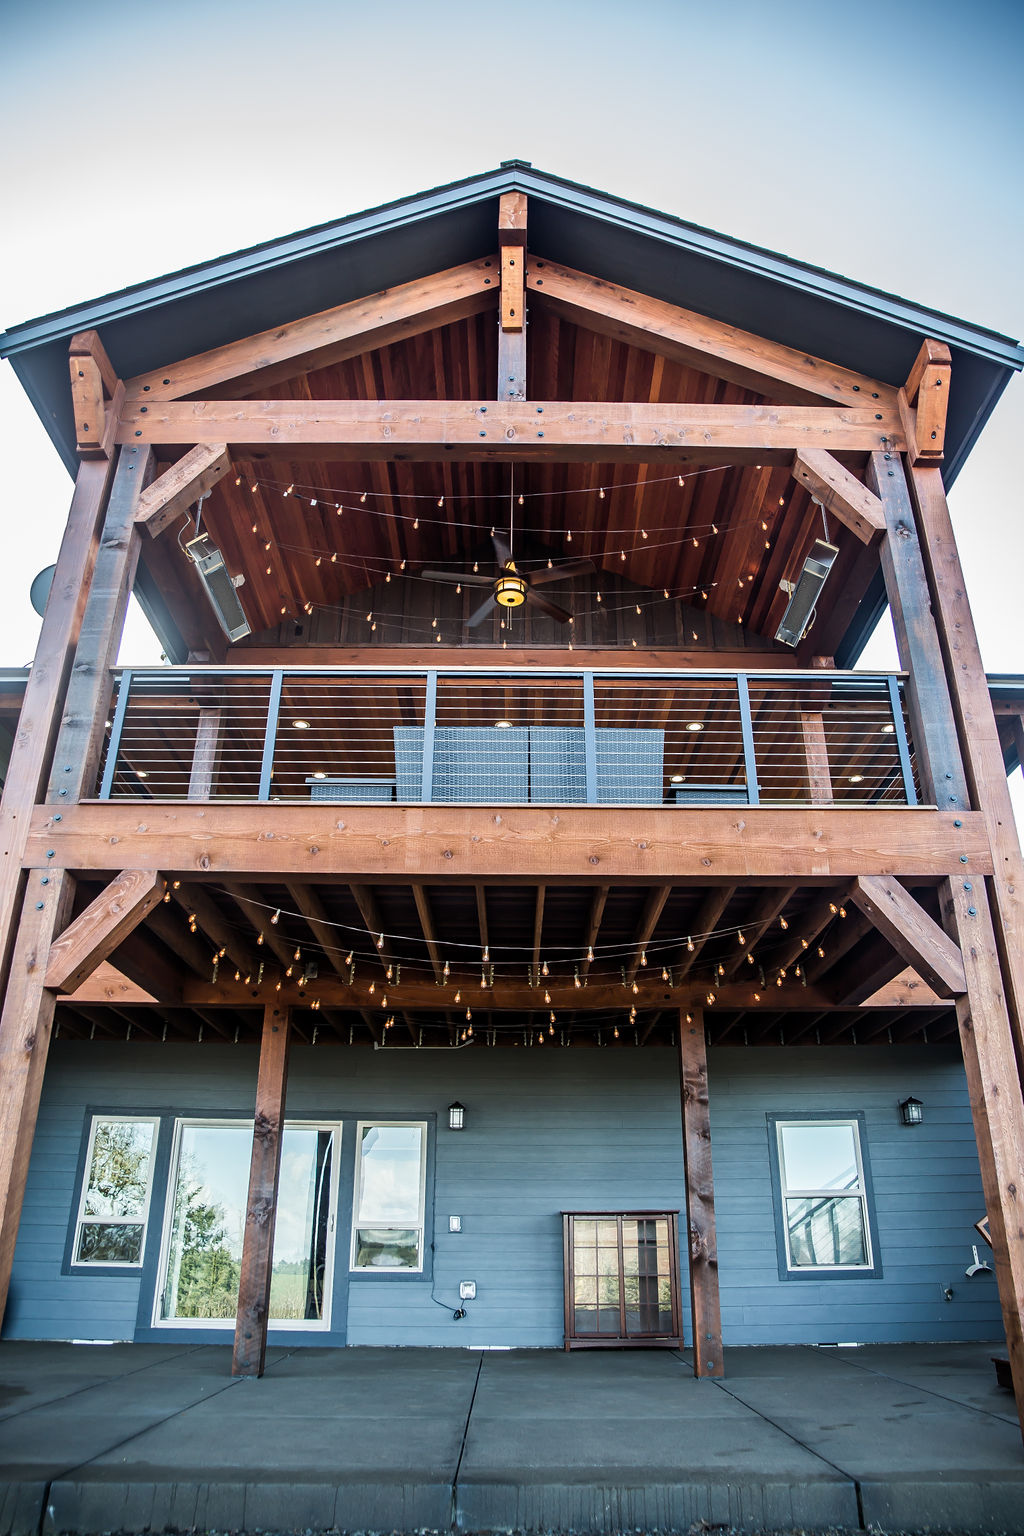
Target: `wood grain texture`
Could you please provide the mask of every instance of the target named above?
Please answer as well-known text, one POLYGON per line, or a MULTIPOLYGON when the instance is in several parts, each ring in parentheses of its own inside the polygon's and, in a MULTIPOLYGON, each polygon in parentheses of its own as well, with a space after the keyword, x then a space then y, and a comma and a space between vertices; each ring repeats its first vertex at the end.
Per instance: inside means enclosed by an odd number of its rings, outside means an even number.
POLYGON ((115 871, 127 865, 208 877, 226 873, 257 875, 285 874, 312 879, 401 877, 446 883, 484 878, 544 877, 549 883, 619 879, 728 881, 742 879, 826 881, 876 873, 925 878, 945 876, 962 854, 978 875, 992 872, 984 819, 977 813, 942 813, 906 809, 657 807, 535 809, 522 807, 262 805, 218 802, 215 815, 203 806, 104 803, 70 805, 56 824, 53 806, 35 809, 26 858, 69 868, 115 871))
POLYGON ((118 947, 123 940, 164 897, 165 883, 156 871, 126 869, 119 874, 50 945, 44 985, 62 993, 73 993, 118 947))
POLYGON ((502 193, 499 199, 498 230, 499 240, 502 245, 525 245, 527 236, 528 206, 527 193, 520 191, 502 193))
POLYGON ((950 998, 962 995, 966 988, 963 960, 957 945, 896 879, 861 875, 850 889, 849 900, 870 919, 874 927, 885 936, 900 956, 911 965, 939 998, 950 998))
POLYGON ((240 392, 280 382, 301 371, 328 366, 498 305, 499 279, 496 254, 305 317, 138 376, 127 382, 128 398, 137 404, 177 398, 233 382, 240 392))
POLYGON ((724 1377, 715 1208, 704 1018, 702 1010, 696 1007, 688 1012, 679 1013, 679 1059, 692 1330, 693 1367, 695 1377, 724 1377))
POLYGON ((815 499, 831 512, 864 543, 871 545, 885 532, 884 512, 879 498, 828 452, 814 449, 796 453, 792 465, 792 476, 806 487, 815 499))
MULTIPOLYGON (((577 645, 570 656, 564 649, 480 646, 459 648, 457 667, 477 667, 494 670, 521 668, 533 670, 556 668, 577 675, 585 669, 636 671, 662 668, 683 670, 707 666, 709 650, 713 653, 715 667, 727 670, 794 670, 797 664, 793 651, 736 651, 721 649, 668 651, 645 648, 618 650, 577 645)), ((439 660, 437 647, 416 645, 387 647, 238 645, 232 647, 232 662, 239 665, 303 667, 314 666, 374 668, 436 666, 439 660)))
POLYGON ((625 343, 654 351, 670 359, 755 390, 779 401, 807 403, 823 399, 848 404, 875 402, 888 414, 896 412, 896 392, 891 386, 712 319, 547 260, 533 257, 528 272, 528 288, 535 299, 578 324, 625 343))
POLYGON ((254 1129, 240 1271, 239 1292, 231 1374, 241 1377, 261 1377, 264 1370, 272 1274, 272 1261, 284 1123, 290 1036, 290 1021, 287 1009, 269 1005, 264 1012, 254 1119, 254 1129))
POLYGON ((193 448, 149 485, 139 498, 135 522, 153 538, 157 537, 202 497, 206 496, 231 468, 231 461, 225 444, 205 444, 193 448))
POLYGON ((331 462, 389 460, 422 461, 499 458, 533 461, 588 461, 598 455, 605 462, 695 463, 726 454, 737 460, 790 463, 797 448, 822 448, 837 452, 875 452, 884 441, 898 451, 905 445, 898 414, 856 406, 788 406, 603 402, 448 401, 280 400, 219 401, 208 400, 155 402, 143 414, 129 403, 122 414, 117 441, 123 444, 228 444, 233 453, 260 455, 269 447, 302 458, 304 450, 329 448, 331 462))

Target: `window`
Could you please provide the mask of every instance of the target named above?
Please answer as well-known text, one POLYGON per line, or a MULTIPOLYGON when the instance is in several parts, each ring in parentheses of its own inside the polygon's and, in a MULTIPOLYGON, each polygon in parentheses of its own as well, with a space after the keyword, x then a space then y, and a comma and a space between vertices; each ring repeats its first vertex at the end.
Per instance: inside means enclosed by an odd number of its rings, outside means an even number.
POLYGON ((824 1273, 878 1275, 881 1271, 875 1260, 877 1241, 874 1235, 870 1184, 863 1147, 863 1115, 768 1117, 772 1161, 778 1204, 780 1273, 785 1279, 805 1274, 820 1278, 824 1273))
POLYGON ((426 1156, 426 1124, 409 1122, 373 1123, 360 1122, 357 1127, 357 1157, 351 1266, 352 1270, 381 1272, 422 1271, 426 1156))
MULTIPOLYGON (((236 1315, 253 1134, 252 1122, 225 1123, 181 1121, 177 1127, 155 1322, 166 1326, 232 1326, 236 1315)), ((272 1265, 269 1317, 272 1328, 328 1327, 335 1190, 335 1127, 286 1123, 283 1134, 272 1265)))
POLYGON ((151 1119, 95 1116, 92 1121, 72 1259, 74 1265, 111 1265, 136 1268, 142 1265, 152 1181, 153 1156, 158 1122, 151 1119))

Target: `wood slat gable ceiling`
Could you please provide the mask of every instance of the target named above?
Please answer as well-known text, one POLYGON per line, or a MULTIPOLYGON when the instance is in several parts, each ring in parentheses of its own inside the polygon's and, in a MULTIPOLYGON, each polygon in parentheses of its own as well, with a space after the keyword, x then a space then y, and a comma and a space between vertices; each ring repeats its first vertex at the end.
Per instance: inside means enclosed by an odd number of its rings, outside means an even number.
MULTIPOLYGON (((205 503, 204 523, 232 570, 245 572, 243 601, 253 632, 274 628, 285 614, 300 618, 305 603, 326 609, 347 594, 369 590, 406 561, 408 574, 426 567, 488 559, 490 528, 508 526, 510 466, 496 463, 333 463, 269 457, 238 462, 205 503), (281 494, 289 483, 319 505, 281 494), (346 508, 339 518, 333 507, 339 498, 346 508)), ((662 465, 534 464, 515 466, 516 518, 524 539, 541 543, 555 558, 588 555, 599 569, 703 606, 719 618, 770 638, 787 603, 778 581, 795 578, 813 539, 823 533, 821 513, 784 466, 719 465, 696 474, 683 465, 684 485, 662 465)), ((582 328, 534 305, 529 332, 528 398, 538 400, 759 403, 764 396, 582 328)), ((486 312, 266 388, 258 394, 277 399, 486 399, 494 394, 497 355, 495 315, 486 312)), ((182 632, 196 644, 195 587, 170 530, 143 553, 182 632)), ((871 575, 860 543, 832 519, 828 534, 842 549, 831 583, 847 623, 871 575)), ((823 624, 808 651, 831 650, 834 624, 823 624)))

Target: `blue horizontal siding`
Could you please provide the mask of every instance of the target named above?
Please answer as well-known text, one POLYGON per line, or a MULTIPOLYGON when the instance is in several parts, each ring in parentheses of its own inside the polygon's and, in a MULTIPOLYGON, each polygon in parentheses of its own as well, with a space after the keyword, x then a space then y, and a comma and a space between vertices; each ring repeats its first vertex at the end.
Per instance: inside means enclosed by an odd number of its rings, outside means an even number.
MULTIPOLYGON (((994 1279, 964 1277, 983 1201, 963 1071, 955 1047, 861 1047, 712 1050, 709 1071, 723 1322, 727 1345, 999 1338, 1001 1329, 994 1279), (882 1277, 779 1280, 766 1114, 861 1112, 874 1182, 882 1277), (896 1105, 910 1092, 925 1101, 925 1123, 912 1131, 901 1126, 896 1105)), ((435 1238, 433 1279, 354 1277, 348 1292, 348 1340, 354 1344, 559 1346, 563 1336, 561 1209, 684 1208, 676 1055, 667 1050, 466 1050, 458 1052, 369 1051, 295 1045, 292 1055, 288 1115, 333 1119, 438 1117, 432 1202, 435 1238), (476 1280, 479 1294, 461 1323, 452 1320, 460 1279, 476 1280), (467 1105, 467 1128, 460 1135, 446 1131, 446 1106, 455 1097, 467 1105), (448 1214, 462 1216, 462 1234, 448 1233, 448 1214)), ((222 1115, 251 1115, 257 1068, 256 1048, 208 1042, 197 1046, 59 1042, 52 1049, 29 1177, 5 1333, 12 1337, 128 1338, 135 1332, 139 1275, 61 1275, 87 1106, 222 1115)), ((683 1304, 686 1315, 685 1222, 681 1217, 683 1304)), ((337 1243, 347 1253, 348 1229, 343 1209, 337 1243)))

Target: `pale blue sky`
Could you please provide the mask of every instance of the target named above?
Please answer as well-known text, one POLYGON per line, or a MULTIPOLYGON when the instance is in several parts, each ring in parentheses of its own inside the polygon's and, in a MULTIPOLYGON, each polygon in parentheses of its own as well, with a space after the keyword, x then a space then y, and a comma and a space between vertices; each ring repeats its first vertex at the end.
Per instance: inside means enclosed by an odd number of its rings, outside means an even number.
MULTIPOLYGON (((344 0, 176 0, 171 6, 0 0, 0 45, 6 64, 0 123, 5 150, 0 326, 167 271, 517 158, 1019 336, 1024 332, 1021 284, 1024 10, 1018 3, 864 0, 857 4, 675 0, 551 0, 539 10, 498 11, 467 3, 356 5, 344 0)), ((1024 549, 1015 456, 1024 435, 1024 383, 1014 381, 950 498, 989 670, 1024 670, 1018 607, 1024 549)), ((5 600, 0 606, 0 663, 30 659, 36 623, 26 600, 31 576, 53 558, 67 505, 69 481, 5 365, 0 381, 1 486, 5 505, 5 600)), ((145 635, 134 627, 125 659, 153 659, 145 635)), ((882 643, 870 659, 889 659, 882 643)))

